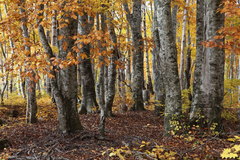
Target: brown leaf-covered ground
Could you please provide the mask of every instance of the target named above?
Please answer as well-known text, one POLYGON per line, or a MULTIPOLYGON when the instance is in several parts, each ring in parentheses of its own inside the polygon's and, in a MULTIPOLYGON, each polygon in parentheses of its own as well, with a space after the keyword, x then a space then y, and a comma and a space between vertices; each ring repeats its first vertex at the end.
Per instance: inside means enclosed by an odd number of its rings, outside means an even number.
MULTIPOLYGON (((185 156, 188 159, 218 159, 223 148, 231 146, 231 142, 228 142, 225 137, 207 136, 209 135, 199 136, 186 134, 180 137, 168 137, 164 136, 163 127, 163 119, 161 116, 157 116, 151 111, 119 113, 115 113, 115 117, 108 118, 106 123, 106 129, 107 135, 105 139, 99 138, 98 131, 98 126, 99 118, 98 114, 80 115, 81 122, 84 127, 84 131, 69 135, 63 135, 58 132, 57 125, 57 121, 54 114, 49 116, 48 118, 41 118, 37 124, 24 124, 24 111, 23 107, 17 106, 2 106, 0 107, 5 108, 1 110, 1 119, 5 121, 5 125, 0 128, 0 139, 8 140, 8 147, 1 152, 2 159, 15 159, 19 160, 32 159, 44 160, 45 159, 72 160, 85 159, 83 160, 104 159, 119 159, 116 157, 109 157, 109 151, 102 155, 102 153, 112 147, 115 148, 119 148, 125 146, 132 148, 137 148, 141 145, 142 141, 150 142, 149 147, 152 145, 163 145, 165 151, 176 151, 175 159, 183 159, 185 156), (20 113, 15 117, 12 116, 12 110, 16 110, 20 113)), ((135 155, 125 158, 128 159, 148 159, 148 157, 143 154, 138 156, 135 155)), ((225 122, 226 130, 229 132, 233 132, 233 125, 225 122)), ((49 108, 50 113, 54 112, 54 108, 49 108)))

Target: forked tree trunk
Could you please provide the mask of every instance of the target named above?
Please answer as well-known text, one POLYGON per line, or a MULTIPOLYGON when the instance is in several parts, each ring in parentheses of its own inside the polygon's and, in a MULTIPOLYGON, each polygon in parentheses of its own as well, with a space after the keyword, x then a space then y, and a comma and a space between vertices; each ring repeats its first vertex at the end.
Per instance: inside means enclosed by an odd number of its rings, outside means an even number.
MULTIPOLYGON (((55 71, 56 67, 52 67, 54 69, 49 72, 55 77, 51 79, 51 85, 53 94, 58 110, 58 114, 59 128, 62 133, 68 133, 77 131, 83 129, 82 125, 81 125, 77 111, 77 65, 72 65, 60 70, 60 78, 58 79, 56 77, 57 75, 55 71), (58 81, 59 79, 61 85, 60 89, 58 86, 58 81)), ((68 53, 71 52, 76 56, 76 53, 72 49, 75 42, 71 37, 77 35, 77 20, 64 16, 60 18, 67 20, 70 23, 63 22, 59 25, 65 25, 59 31, 59 35, 64 35, 63 39, 59 41, 59 56, 61 59, 65 59, 68 53), (67 50, 63 45, 68 45, 67 50)), ((55 58, 52 49, 49 44, 42 25, 41 24, 41 18, 38 22, 38 28, 40 40, 45 51, 49 56, 49 59, 52 66, 52 58, 55 58)), ((41 5, 39 9, 43 9, 43 5, 41 5)), ((44 15, 40 14, 39 16, 41 17, 44 15)))

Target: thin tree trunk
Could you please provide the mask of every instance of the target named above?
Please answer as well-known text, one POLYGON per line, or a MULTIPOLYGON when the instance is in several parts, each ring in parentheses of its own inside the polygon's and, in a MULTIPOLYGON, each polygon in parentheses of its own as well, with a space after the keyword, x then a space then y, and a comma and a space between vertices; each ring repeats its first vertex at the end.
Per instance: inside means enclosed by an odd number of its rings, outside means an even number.
MULTIPOLYGON (((105 107, 105 87, 104 82, 107 77, 103 76, 105 75, 105 65, 104 58, 105 57, 101 56, 99 58, 99 63, 101 63, 100 71, 99 74, 99 78, 97 86, 98 94, 98 100, 100 107, 100 116, 99 131, 101 136, 104 137, 105 135, 105 127, 106 113, 107 111, 105 107)), ((102 13, 101 16, 101 29, 104 34, 106 33, 107 29, 106 21, 106 17, 104 13, 102 13)), ((101 47, 101 52, 106 50, 106 47, 101 47)), ((99 16, 97 20, 98 25, 98 29, 100 28, 99 21, 99 16)), ((99 43, 101 43, 100 41, 99 43)))
POLYGON ((119 89, 119 94, 121 99, 120 110, 122 112, 126 112, 128 108, 127 109, 126 98, 126 88, 123 82, 125 79, 125 74, 124 69, 118 69, 118 73, 119 89))
POLYGON ((185 77, 184 79, 185 63, 185 56, 186 40, 186 33, 187 25, 188 15, 188 11, 186 7, 188 7, 189 3, 189 0, 186 0, 186 4, 183 12, 184 15, 183 16, 182 33, 181 45, 180 62, 180 84, 182 91, 184 88, 184 81, 185 77))
MULTIPOLYGON (((33 70, 29 69, 27 69, 27 72, 31 73, 31 76, 33 77, 28 77, 26 78, 27 94, 27 102, 26 117, 27 123, 36 123, 37 121, 37 110, 36 93, 36 83, 32 80, 35 76, 35 72, 33 70)), ((30 37, 27 25, 27 19, 28 18, 24 17, 21 19, 22 25, 22 34, 25 39, 30 39, 30 37)), ((24 8, 25 0, 21 0, 21 5, 22 5, 20 9, 20 13, 24 15, 26 11, 25 10, 24 8)), ((31 53, 30 46, 27 45, 27 40, 25 40, 25 50, 29 52, 29 56, 31 56, 31 53)))
POLYGON ((6 90, 8 83, 8 74, 9 76, 8 72, 5 80, 5 84, 4 84, 2 89, 1 92, 1 105, 4 105, 4 94, 6 90))
MULTIPOLYGON (((126 83, 129 85, 131 85, 131 50, 128 46, 127 59, 126 57, 125 68, 126 68, 125 71, 126 79, 126 83)), ((130 33, 130 27, 131 26, 127 25, 127 41, 129 44, 131 40, 130 33)))
POLYGON ((188 45, 187 50, 186 61, 186 65, 184 73, 185 74, 184 77, 184 85, 183 89, 188 89, 190 88, 191 72, 191 64, 192 66, 191 59, 191 38, 190 31, 188 28, 188 45))
POLYGON ((147 37, 147 33, 146 18, 146 7, 145 5, 144 12, 144 18, 143 22, 144 30, 145 46, 146 62, 147 79, 148 83, 147 82, 147 87, 146 87, 148 91, 152 93, 152 94, 154 93, 153 90, 152 80, 150 70, 149 58, 148 51, 149 50, 147 45, 148 45, 147 37))
MULTIPOLYGON (((112 116, 112 111, 113 101, 115 96, 115 92, 116 88, 115 89, 116 83, 116 61, 118 58, 119 51, 118 50, 117 46, 114 46, 112 50, 112 53, 110 59, 110 63, 108 67, 108 88, 106 96, 105 106, 107 110, 107 114, 108 116, 112 116)), ((110 18, 108 19, 110 20, 109 25, 109 29, 111 40, 114 44, 117 44, 117 38, 112 21, 113 19, 110 17, 113 15, 109 15, 110 18)))

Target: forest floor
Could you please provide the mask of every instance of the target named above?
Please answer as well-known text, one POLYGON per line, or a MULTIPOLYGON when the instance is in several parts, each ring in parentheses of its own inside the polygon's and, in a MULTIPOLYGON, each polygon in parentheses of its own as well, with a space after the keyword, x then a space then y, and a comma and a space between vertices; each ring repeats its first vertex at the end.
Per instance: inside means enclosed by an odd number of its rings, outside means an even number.
POLYGON ((199 135, 192 130, 192 134, 187 134, 180 136, 168 137, 164 136, 163 117, 154 115, 153 111, 132 112, 120 113, 115 113, 114 117, 107 118, 106 123, 106 139, 99 138, 98 130, 99 114, 80 115, 81 122, 84 127, 84 131, 69 135, 63 135, 58 132, 56 116, 55 112, 56 108, 43 106, 39 116, 39 122, 35 124, 25 124, 24 115, 24 106, 0 106, 0 118, 3 124, 0 128, 0 139, 7 141, 6 148, 0 151, 0 159, 23 160, 28 159, 43 160, 47 159, 52 160, 75 160, 82 159, 86 160, 103 159, 154 159, 154 155, 160 159, 218 159, 224 148, 232 146, 237 143, 226 139, 235 135, 235 124, 230 124, 225 121, 225 127, 228 133, 226 136, 220 137, 206 134, 199 135), (12 111, 17 111, 17 114, 12 111))

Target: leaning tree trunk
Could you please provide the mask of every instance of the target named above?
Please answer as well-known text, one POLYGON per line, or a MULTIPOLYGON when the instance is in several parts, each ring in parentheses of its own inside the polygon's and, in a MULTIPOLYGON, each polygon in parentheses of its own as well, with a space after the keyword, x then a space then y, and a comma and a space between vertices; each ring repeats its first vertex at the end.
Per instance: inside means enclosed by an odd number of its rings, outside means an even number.
MULTIPOLYGON (((27 123, 36 123, 37 121, 37 110, 36 93, 36 84, 34 80, 33 79, 35 78, 35 74, 33 70, 28 68, 27 67, 27 72, 29 72, 32 77, 28 77, 26 78, 27 94, 27 104, 26 115, 26 119, 27 123)), ((25 51, 29 51, 29 57, 31 53, 30 46, 26 43, 28 43, 28 40, 27 39, 31 38, 30 37, 27 25, 27 19, 28 18, 24 17, 21 19, 22 25, 22 33, 23 37, 27 40, 24 41, 25 45, 25 51)), ((24 8, 23 9, 25 1, 26 0, 21 0, 21 5, 22 5, 20 9, 20 13, 24 15, 26 12, 24 8)))
MULTIPOLYGON (((90 43, 86 44, 83 43, 82 46, 80 53, 79 52, 80 58, 81 56, 81 54, 86 54, 87 58, 82 59, 82 57, 80 60, 81 82, 82 80, 82 100, 81 105, 79 111, 80 114, 92 113, 93 111, 93 107, 97 106, 98 105, 96 99, 95 87, 94 76, 92 70, 92 66, 90 56, 90 43)), ((85 12, 83 16, 79 16, 78 31, 79 34, 82 35, 88 35, 90 32, 93 25, 93 19, 92 17, 90 23, 88 19, 89 18, 87 14, 85 12)))
POLYGON ((141 24, 142 18, 141 13, 142 15, 141 6, 142 0, 133 0, 133 10, 131 14, 127 3, 124 3, 124 8, 127 13, 127 19, 130 24, 132 35, 133 44, 134 50, 132 57, 132 62, 133 66, 131 84, 132 87, 134 104, 132 109, 135 110, 144 110, 143 97, 142 93, 144 82, 143 60, 144 54, 144 46, 141 33, 141 24))
MULTIPOLYGON (((116 61, 118 57, 118 50, 117 45, 115 45, 112 50, 113 50, 110 59, 110 63, 108 67, 108 87, 106 96, 105 107, 107 111, 107 115, 110 116, 112 116, 112 111, 113 101, 115 96, 116 84, 116 61)), ((111 22, 112 20, 111 15, 109 15, 110 18, 109 29, 111 40, 114 44, 117 44, 117 37, 115 32, 113 23, 111 22)))
MULTIPOLYGON (((55 77, 51 79, 51 85, 53 94, 58 110, 58 114, 59 128, 62 133, 68 133, 83 129, 82 125, 81 125, 77 111, 77 65, 72 65, 60 70, 59 79, 56 78, 57 74, 55 71, 56 67, 54 65, 52 70, 50 70, 50 74, 51 74, 55 77), (58 79, 60 81, 58 84, 58 79), (57 86, 60 84, 60 87, 57 86)), ((63 22, 59 25, 65 25, 59 31, 59 35, 64 35, 63 39, 59 41, 59 58, 64 60, 69 52, 73 53, 76 57, 76 53, 72 49, 76 41, 71 38, 77 34, 77 20, 64 16, 61 18, 67 21, 63 22), (67 48, 63 47, 67 45, 67 48)), ((52 61, 55 57, 45 34, 43 26, 41 24, 41 18, 38 22, 38 29, 41 43, 45 51, 49 56, 49 60, 53 66, 52 61)), ((43 5, 41 5, 39 9, 43 9, 43 5)), ((39 17, 43 17, 43 14, 39 14, 39 17)))
MULTIPOLYGON (((203 52, 204 56, 202 63, 202 67, 201 72, 202 75, 200 80, 202 83, 200 86, 201 96, 195 96, 196 99, 201 98, 200 111, 203 115, 199 115, 204 117, 204 121, 208 128, 214 126, 216 130, 221 130, 222 126, 221 123, 221 119, 222 103, 224 95, 224 68, 225 56, 223 48, 215 47, 206 47, 203 52)), ((214 40, 214 37, 218 35, 217 31, 224 26, 224 14, 219 12, 220 7, 222 0, 209 0, 205 2, 206 8, 206 33, 205 33, 207 41, 215 41, 218 43, 222 43, 225 41, 222 39, 218 40, 214 40)), ((191 115, 193 115, 194 111, 191 115)))
POLYGON ((176 131, 175 129, 176 125, 179 125, 177 122, 175 126, 172 122, 179 121, 181 113, 182 102, 181 101, 181 92, 179 79, 178 72, 177 57, 177 53, 176 44, 174 40, 174 36, 172 27, 172 23, 171 16, 170 17, 171 13, 171 0, 160 0, 159 5, 158 19, 159 23, 160 43, 161 48, 160 51, 160 58, 164 58, 164 68, 165 72, 164 79, 166 95, 165 104, 166 105, 164 114, 164 125, 166 133, 168 133, 171 131, 176 131))
MULTIPOLYGON (((57 35, 58 37, 57 30, 57 13, 54 9, 52 12, 53 14, 51 28, 51 35, 50 42, 51 40, 51 45, 55 47, 58 47, 57 42, 57 35)), ((46 90, 48 94, 52 97, 53 97, 52 93, 51 82, 50 78, 47 75, 46 78, 46 90)), ((49 43, 49 36, 47 36, 48 41, 49 43)))

